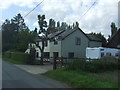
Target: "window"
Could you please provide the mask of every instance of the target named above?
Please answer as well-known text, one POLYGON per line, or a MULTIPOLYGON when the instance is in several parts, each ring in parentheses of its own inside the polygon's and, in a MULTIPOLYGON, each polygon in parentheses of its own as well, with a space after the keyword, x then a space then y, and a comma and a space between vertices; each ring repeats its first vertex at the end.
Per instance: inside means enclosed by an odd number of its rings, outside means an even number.
POLYGON ((101 57, 105 56, 104 55, 104 53, 101 53, 101 57))
POLYGON ((75 43, 76 45, 80 45, 81 43, 81 38, 76 38, 75 43))
POLYGON ((100 51, 104 51, 104 49, 100 49, 100 51))
POLYGON ((111 53, 106 53, 107 56, 111 56, 111 53))
POLYGON ((59 58, 59 53, 57 52, 53 52, 53 57, 57 58, 58 56, 59 58))
POLYGON ((54 40, 54 45, 57 45, 58 43, 58 41, 56 40, 54 40))
POLYGON ((44 58, 49 58, 50 57, 50 53, 48 52, 44 52, 44 58))
POLYGON ((72 52, 68 53, 68 58, 74 58, 74 54, 75 53, 72 52))

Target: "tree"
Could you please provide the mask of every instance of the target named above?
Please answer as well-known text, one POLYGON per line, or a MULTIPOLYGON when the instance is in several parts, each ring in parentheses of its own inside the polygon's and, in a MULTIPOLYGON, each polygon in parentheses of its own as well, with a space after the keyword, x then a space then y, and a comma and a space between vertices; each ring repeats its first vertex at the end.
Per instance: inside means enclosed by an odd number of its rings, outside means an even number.
POLYGON ((79 27, 79 23, 77 22, 76 21, 75 27, 78 28, 79 27))
POLYGON ((58 20, 57 25, 57 30, 60 30, 60 22, 58 20))
POLYGON ((67 24, 66 22, 62 22, 61 25, 60 29, 63 30, 67 30, 68 25, 67 24))
POLYGON ((18 14, 16 14, 18 15, 12 18, 14 19, 11 19, 11 23, 14 23, 16 25, 16 29, 18 33, 20 30, 27 29, 28 28, 24 22, 24 20, 20 13, 18 14))
POLYGON ((16 48, 18 51, 25 52, 26 48, 27 50, 28 44, 32 42, 35 36, 34 35, 33 37, 34 33, 28 29, 24 30, 22 30, 18 33, 17 37, 18 41, 16 45, 16 48))
POLYGON ((47 29, 48 33, 52 33, 55 32, 55 24, 56 24, 55 20, 51 19, 49 19, 48 31, 47 29))
POLYGON ((13 22, 12 24, 11 21, 7 19, 6 19, 4 23, 3 23, 1 27, 2 31, 2 50, 3 52, 11 49, 15 48, 15 45, 17 40, 16 35, 17 37, 16 26, 13 22))
POLYGON ((94 32, 90 33, 90 34, 94 35, 100 39, 102 40, 102 45, 103 47, 106 46, 107 42, 106 38, 104 37, 105 36, 100 33, 92 33, 94 32))
POLYGON ((117 28, 114 22, 112 22, 111 25, 111 36, 112 36, 117 32, 117 28))
POLYGON ((40 30, 40 33, 38 37, 39 39, 39 41, 38 40, 33 43, 38 47, 41 52, 41 57, 40 64, 43 65, 43 61, 44 51, 45 43, 47 40, 47 33, 48 35, 47 29, 45 29, 47 26, 47 22, 45 20, 45 15, 38 15, 38 23, 40 28, 39 32, 40 30), (39 46, 39 42, 41 42, 42 44, 43 45, 39 46))
POLYGON ((24 22, 24 20, 22 16, 20 15, 22 14, 16 14, 18 15, 14 17, 10 20, 6 19, 4 23, 2 25, 2 39, 3 43, 2 41, 3 46, 2 44, 2 50, 3 52, 8 50, 15 49, 16 49, 16 44, 17 44, 19 40, 18 41, 19 37, 18 39, 18 33, 22 30, 27 30, 28 28, 24 22))
POLYGON ((76 28, 75 27, 75 24, 73 22, 72 29, 76 28))

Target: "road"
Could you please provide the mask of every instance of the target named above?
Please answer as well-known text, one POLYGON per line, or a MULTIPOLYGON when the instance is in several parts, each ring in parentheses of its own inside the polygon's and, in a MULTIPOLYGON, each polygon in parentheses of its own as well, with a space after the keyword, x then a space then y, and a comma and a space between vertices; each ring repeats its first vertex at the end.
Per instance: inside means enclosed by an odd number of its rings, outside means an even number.
POLYGON ((59 82, 60 81, 53 80, 47 77, 45 77, 41 75, 37 76, 39 75, 34 75, 27 72, 23 70, 8 62, 4 61, 2 61, 2 88, 68 88, 68 86, 59 82))

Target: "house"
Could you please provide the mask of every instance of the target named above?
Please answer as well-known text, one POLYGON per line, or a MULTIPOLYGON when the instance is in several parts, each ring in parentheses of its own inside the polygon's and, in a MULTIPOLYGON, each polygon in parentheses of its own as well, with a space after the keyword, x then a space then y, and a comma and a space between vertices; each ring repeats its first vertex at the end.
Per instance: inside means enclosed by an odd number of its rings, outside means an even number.
POLYGON ((120 28, 109 40, 106 47, 113 48, 115 48, 120 49, 120 28))
MULTIPOLYGON (((44 56, 49 58, 50 57, 56 56, 59 57, 74 58, 85 58, 86 56, 86 47, 100 47, 102 44, 101 40, 95 36, 94 35, 86 34, 79 28, 75 28, 77 29, 66 30, 62 30, 49 34, 48 37, 47 43, 46 43, 44 51, 44 56)), ((33 45, 36 49, 36 57, 38 57, 39 59, 40 55, 40 51, 33 43, 33 45)), ((30 50, 28 49, 25 51, 29 53, 30 50)), ((39 42, 39 45, 41 45, 41 42, 39 42)))

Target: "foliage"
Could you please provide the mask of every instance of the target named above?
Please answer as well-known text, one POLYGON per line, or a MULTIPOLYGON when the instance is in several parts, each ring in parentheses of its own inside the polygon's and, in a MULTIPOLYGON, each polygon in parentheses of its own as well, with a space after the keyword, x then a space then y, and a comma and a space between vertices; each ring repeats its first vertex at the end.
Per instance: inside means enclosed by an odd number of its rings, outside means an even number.
POLYGON ((105 36, 100 33, 92 33, 94 32, 90 33, 90 34, 94 35, 100 39, 102 40, 102 45, 103 47, 106 46, 107 42, 106 38, 104 37, 105 36))
POLYGON ((5 21, 2 25, 2 51, 7 51, 5 50, 13 49, 15 46, 17 39, 15 38, 17 35, 16 29, 16 25, 15 24, 10 22, 10 20, 5 20, 5 21))
POLYGON ((25 43, 24 38, 26 40, 28 37, 29 39, 28 34, 29 33, 26 33, 28 29, 28 28, 24 22, 24 20, 22 16, 20 15, 22 14, 16 14, 18 15, 12 18, 14 19, 8 20, 6 19, 4 23, 2 25, 2 45, 3 43, 2 47, 2 51, 5 52, 5 51, 18 48, 19 46, 21 52, 21 48, 20 47, 24 48, 22 50, 26 49, 23 47, 25 45, 26 48, 26 42, 23 46, 23 42, 21 46, 20 43, 20 42, 24 41, 25 43), (25 33, 28 35, 23 36, 24 34, 25 33), (17 44, 17 47, 16 46, 17 44))
POLYGON ((51 19, 49 19, 49 23, 48 30, 47 29, 48 33, 52 33, 55 32, 55 20, 51 19))
POLYGON ((48 27, 47 31, 48 29, 48 33, 51 33, 62 30, 68 30, 72 29, 77 28, 79 27, 79 23, 77 22, 73 23, 73 25, 70 25, 65 22, 61 22, 61 24, 58 20, 57 24, 55 20, 51 18, 50 20, 49 18, 49 23, 48 27))
POLYGON ((33 32, 32 32, 28 29, 26 30, 22 30, 18 33, 17 37, 18 41, 16 45, 16 48, 18 51, 25 52, 25 51, 28 47, 28 44, 32 42, 34 38, 33 32))
POLYGON ((117 32, 117 28, 114 22, 112 22, 111 25, 111 36, 112 36, 117 32))
POLYGON ((7 58, 15 60, 19 62, 20 61, 21 62, 25 62, 26 64, 29 63, 30 57, 30 55, 25 53, 20 52, 16 52, 6 51, 4 56, 7 58))
POLYGON ((49 71, 43 74, 44 75, 60 81, 67 84, 68 85, 74 88, 118 88, 118 84, 114 82, 97 77, 93 76, 92 76, 85 72, 79 71, 80 72, 74 71, 66 71, 61 69, 57 69, 59 70, 49 71))
POLYGON ((96 73, 108 71, 114 70, 118 70, 118 64, 119 66, 118 61, 118 59, 111 57, 105 57, 99 60, 88 61, 82 60, 74 60, 71 64, 70 62, 66 68, 66 70, 78 70, 79 71, 80 70, 88 72, 96 73))

